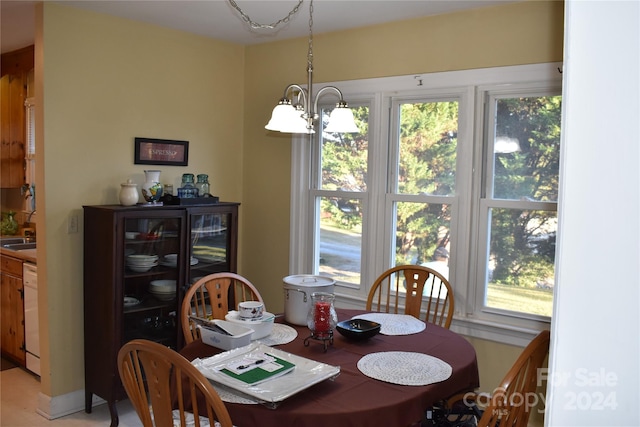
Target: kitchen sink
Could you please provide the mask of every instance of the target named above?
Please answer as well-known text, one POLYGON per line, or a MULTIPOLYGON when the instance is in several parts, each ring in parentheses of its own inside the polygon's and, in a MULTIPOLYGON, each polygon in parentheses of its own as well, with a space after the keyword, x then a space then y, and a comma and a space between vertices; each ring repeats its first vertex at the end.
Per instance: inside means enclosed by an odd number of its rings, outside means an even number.
POLYGON ((4 243, 3 241, 2 246, 3 248, 16 251, 31 249, 35 249, 36 247, 36 242, 18 243, 4 243))
POLYGON ((0 245, 3 246, 9 244, 35 243, 35 238, 33 237, 4 237, 0 238, 0 245))

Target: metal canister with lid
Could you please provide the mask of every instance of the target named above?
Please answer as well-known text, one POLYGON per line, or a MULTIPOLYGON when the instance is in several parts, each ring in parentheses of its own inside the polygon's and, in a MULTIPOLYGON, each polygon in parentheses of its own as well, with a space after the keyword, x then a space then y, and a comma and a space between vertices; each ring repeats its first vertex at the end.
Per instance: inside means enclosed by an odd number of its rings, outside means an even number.
POLYGON ((283 279, 284 285, 285 307, 285 320, 289 323, 302 326, 307 326, 307 318, 311 305, 312 300, 311 295, 315 292, 321 292, 334 293, 335 280, 324 276, 305 274, 287 276, 283 279))

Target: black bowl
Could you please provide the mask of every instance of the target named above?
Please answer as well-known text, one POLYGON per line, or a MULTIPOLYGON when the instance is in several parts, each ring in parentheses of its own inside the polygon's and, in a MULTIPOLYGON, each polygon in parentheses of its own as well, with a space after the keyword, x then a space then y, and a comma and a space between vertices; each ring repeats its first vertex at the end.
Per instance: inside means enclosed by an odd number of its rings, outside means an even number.
POLYGON ((348 320, 342 321, 336 325, 336 329, 345 337, 354 340, 362 340, 370 338, 379 333, 381 326, 379 323, 364 319, 352 319, 348 320))

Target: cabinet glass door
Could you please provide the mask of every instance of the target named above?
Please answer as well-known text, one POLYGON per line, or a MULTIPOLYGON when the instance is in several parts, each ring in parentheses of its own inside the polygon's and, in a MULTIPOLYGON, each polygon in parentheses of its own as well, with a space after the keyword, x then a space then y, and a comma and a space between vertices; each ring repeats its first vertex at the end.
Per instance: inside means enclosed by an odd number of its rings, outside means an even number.
POLYGON ((125 218, 124 223, 123 297, 124 342, 137 338, 149 339, 171 347, 176 348, 177 338, 178 289, 182 262, 185 255, 181 253, 181 231, 182 217, 138 217, 134 218, 125 218))
POLYGON ((194 213, 190 215, 191 233, 190 243, 191 247, 190 274, 190 283, 193 283, 203 276, 218 272, 226 272, 231 271, 230 264, 230 237, 231 213, 194 213))

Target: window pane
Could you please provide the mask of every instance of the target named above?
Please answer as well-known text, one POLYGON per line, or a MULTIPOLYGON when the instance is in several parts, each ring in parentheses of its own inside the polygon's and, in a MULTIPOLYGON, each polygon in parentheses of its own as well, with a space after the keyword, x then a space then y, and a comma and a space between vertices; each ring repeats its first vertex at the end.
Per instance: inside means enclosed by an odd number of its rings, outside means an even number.
POLYGON ((487 284, 485 306, 494 308, 546 316, 551 316, 555 268, 554 264, 557 223, 557 212, 493 208, 490 213, 490 242, 488 264, 487 284))
POLYGON ((360 281, 362 241, 362 228, 361 201, 356 199, 329 197, 321 197, 320 203, 319 259, 318 264, 320 274, 330 277, 337 281, 359 285, 360 281))
POLYGON ((458 102, 446 102, 409 103, 400 105, 400 139, 397 192, 401 194, 453 195, 455 191, 455 175, 458 123, 458 102))
MULTIPOLYGON (((355 121, 361 133, 331 133, 323 132, 321 162, 321 179, 320 188, 326 190, 367 191, 368 136, 368 123, 369 107, 365 106, 352 108, 355 121)), ((323 109, 323 119, 324 121, 331 109, 323 109)))
POLYGON ((560 140, 561 96, 537 97, 500 99, 496 101, 496 112, 495 125, 493 197, 497 199, 507 199, 518 200, 523 198, 540 201, 557 201, 558 192, 560 140))
POLYGON ((395 265, 420 264, 429 263, 429 267, 435 268, 448 278, 448 255, 450 248, 450 238, 451 206, 446 204, 431 204, 407 202, 398 202, 396 206, 396 218, 395 265))

